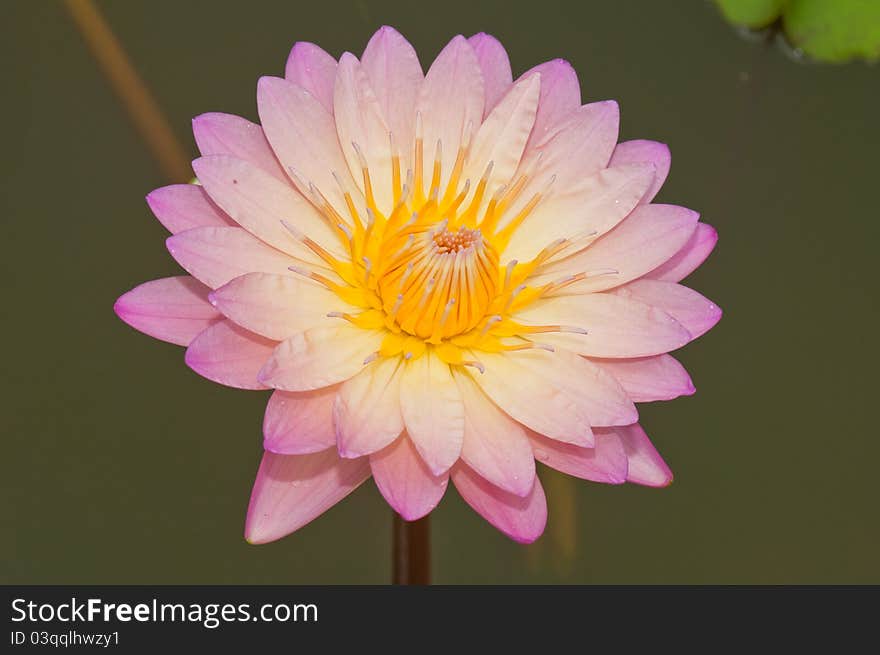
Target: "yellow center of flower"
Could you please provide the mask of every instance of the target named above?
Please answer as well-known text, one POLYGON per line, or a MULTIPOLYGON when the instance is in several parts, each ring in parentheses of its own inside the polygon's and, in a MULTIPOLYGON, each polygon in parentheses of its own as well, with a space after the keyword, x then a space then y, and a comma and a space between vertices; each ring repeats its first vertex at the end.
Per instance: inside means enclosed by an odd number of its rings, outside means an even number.
POLYGON ((470 229, 463 226, 452 232, 442 223, 434 227, 410 234, 401 245, 399 252, 385 267, 378 281, 378 291, 384 310, 404 332, 437 343, 442 339, 461 334, 477 326, 483 318, 496 294, 496 284, 498 273, 498 256, 491 244, 485 242, 479 229, 470 229))
POLYGON ((464 359, 469 350, 497 352, 543 346, 525 338, 530 334, 553 331, 582 331, 562 326, 524 326, 509 319, 512 312, 544 295, 585 277, 579 274, 534 288, 523 283, 538 266, 571 245, 566 239, 548 245, 530 262, 509 261, 504 266, 498 261, 513 233, 541 199, 541 191, 528 198, 520 198, 529 178, 525 173, 487 197, 487 188, 493 166, 491 162, 473 190, 470 180, 461 180, 469 144, 461 145, 444 191, 441 187, 441 146, 438 142, 430 179, 424 174, 422 139, 416 136, 412 170, 402 180, 400 158, 391 148, 393 210, 385 214, 376 204, 369 167, 359 148, 354 144, 361 164, 366 208, 359 211, 350 191, 343 188, 348 217, 343 216, 314 185, 297 178, 297 186, 304 191, 348 249, 350 257, 342 262, 292 226, 284 224, 335 272, 339 280, 314 272, 292 268, 330 288, 348 303, 363 309, 357 314, 333 314, 366 329, 385 329, 388 333, 377 356, 419 357, 429 346, 447 363, 480 367, 479 362, 464 359))

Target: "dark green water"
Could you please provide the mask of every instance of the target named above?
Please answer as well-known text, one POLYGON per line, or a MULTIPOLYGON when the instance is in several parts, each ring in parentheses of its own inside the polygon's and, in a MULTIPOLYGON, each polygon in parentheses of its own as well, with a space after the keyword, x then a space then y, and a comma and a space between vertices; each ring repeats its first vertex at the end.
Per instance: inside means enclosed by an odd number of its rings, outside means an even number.
MULTIPOLYGON (((875 417, 880 324, 878 305, 880 129, 880 67, 824 66, 794 62, 777 49, 738 37, 705 2, 321 2, 101 2, 99 3, 188 148, 195 152, 188 121, 198 113, 216 109, 255 118, 255 83, 260 74, 281 74, 289 46, 298 39, 315 41, 334 54, 361 50, 375 28, 386 22, 405 32, 426 65, 453 34, 489 30, 505 42, 516 74, 547 58, 567 57, 579 72, 585 101, 614 98, 622 105, 622 139, 644 137, 668 142, 674 155, 671 177, 657 200, 692 206, 721 231, 717 252, 688 282, 726 309, 720 326, 679 354, 699 389, 694 397, 642 407, 642 422, 677 474, 668 490, 600 486, 542 472, 551 505, 546 537, 530 548, 512 544, 470 511, 451 489, 433 516, 436 582, 737 583, 880 583, 877 467, 880 441, 875 417)), ((380 583, 389 580, 390 512, 371 482, 295 536, 267 546, 248 546, 240 535, 259 452, 264 394, 227 389, 202 380, 183 365, 183 350, 136 333, 115 318, 111 308, 116 295, 140 282, 179 271, 162 244, 166 234, 142 202, 146 192, 164 183, 58 2, 7 2, 2 54, 4 146, 0 174, 2 193, 2 465, 0 583, 380 583)))

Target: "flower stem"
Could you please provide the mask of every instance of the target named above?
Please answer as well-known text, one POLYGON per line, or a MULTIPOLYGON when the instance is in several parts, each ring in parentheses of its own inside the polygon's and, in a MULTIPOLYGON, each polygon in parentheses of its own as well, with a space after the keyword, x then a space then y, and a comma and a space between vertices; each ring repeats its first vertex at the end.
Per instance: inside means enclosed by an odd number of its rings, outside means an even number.
POLYGON ((186 182, 193 178, 187 154, 178 141, 156 102, 128 58, 121 44, 92 0, 64 0, 64 4, 101 70, 124 107, 129 117, 168 180, 174 182, 186 182))
POLYGON ((416 521, 408 522, 402 519, 397 513, 393 512, 392 583, 398 585, 430 585, 430 528, 429 517, 425 517, 416 521))

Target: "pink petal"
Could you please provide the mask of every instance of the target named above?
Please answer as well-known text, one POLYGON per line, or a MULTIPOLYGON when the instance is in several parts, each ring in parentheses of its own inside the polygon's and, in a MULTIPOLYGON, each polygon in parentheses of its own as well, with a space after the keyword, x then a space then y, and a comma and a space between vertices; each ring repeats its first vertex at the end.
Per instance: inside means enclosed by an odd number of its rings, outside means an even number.
MULTIPOLYGON (((504 258, 527 261, 535 257, 542 249, 558 239, 570 239, 576 242, 586 237, 605 234, 624 220, 637 205, 645 190, 651 183, 654 173, 651 165, 628 165, 623 167, 602 169, 594 175, 582 178, 567 187, 554 185, 513 234, 509 244, 504 251, 504 258)), ((515 216, 519 208, 515 205, 506 215, 511 218, 515 216)), ((562 260, 556 267, 561 267, 566 260, 562 260)), ((546 269, 554 269, 553 264, 546 269)))
POLYGON ((324 107, 328 112, 333 113, 333 91, 337 64, 335 59, 317 45, 307 42, 296 42, 293 47, 286 62, 285 73, 285 78, 305 89, 315 97, 324 107))
POLYGON ((201 185, 191 184, 176 184, 156 189, 146 196, 146 200, 157 219, 173 234, 194 228, 207 226, 220 227, 237 225, 222 210, 213 203, 201 185))
POLYGON ((692 381, 684 367, 669 354, 631 359, 594 359, 593 361, 611 374, 620 384, 629 397, 636 403, 673 399, 680 396, 692 395, 695 391, 692 381))
POLYGON ((485 105, 484 116, 488 116, 494 107, 507 92, 512 83, 512 73, 508 55, 502 44, 495 37, 482 32, 471 36, 468 40, 475 53, 481 70, 484 83, 485 105))
POLYGON ((717 231, 710 225, 703 223, 698 223, 692 236, 678 252, 663 264, 646 274, 648 278, 673 282, 679 282, 699 267, 713 250, 718 240, 717 231))
POLYGON ((540 299, 516 313, 513 320, 529 325, 563 325, 586 330, 586 334, 552 332, 540 335, 540 341, 587 356, 600 357, 639 357, 660 354, 679 348, 692 340, 689 331, 663 308, 649 304, 637 295, 593 293, 540 299))
POLYGON ((193 131, 196 142, 202 155, 229 155, 250 163, 282 181, 287 182, 287 177, 265 137, 262 127, 239 116, 221 113, 205 113, 193 119, 193 131))
POLYGON ((616 434, 623 444, 628 460, 628 468, 627 481, 646 486, 659 487, 669 486, 673 479, 672 472, 651 443, 641 426, 636 424, 628 426, 609 428, 600 432, 610 434, 616 434))
POLYGON ((504 491, 493 486, 460 461, 452 470, 451 475, 454 485, 461 496, 472 508, 492 525, 518 543, 532 543, 543 533, 547 518, 546 498, 540 480, 536 477, 532 490, 527 496, 521 497, 504 491))
POLYGON ((372 363, 341 385, 334 407, 333 418, 339 453, 344 457, 357 457, 373 453, 385 447, 397 438, 404 428, 400 407, 401 361, 397 358, 384 358, 372 363))
POLYGON ((632 140, 617 144, 611 157, 610 166, 640 163, 649 163, 655 166, 655 177, 652 185, 641 200, 642 204, 649 204, 657 194, 668 176, 671 163, 671 156, 668 146, 662 143, 646 140, 632 140))
POLYGON ((603 432, 601 428, 596 430, 596 443, 594 448, 584 448, 550 439, 533 432, 529 436, 533 445, 535 457, 547 466, 572 476, 601 483, 620 484, 627 480, 627 456, 621 441, 616 434, 603 432))
POLYGON ((406 429, 416 448, 432 472, 437 475, 447 471, 460 456, 464 432, 464 408, 460 393, 452 376, 449 365, 440 360, 431 349, 423 355, 405 363, 400 384, 400 406, 406 429))
POLYGON ((321 452, 304 455, 281 455, 265 451, 259 468, 249 504, 244 538, 250 543, 257 544, 271 542, 292 533, 308 523, 347 496, 371 475, 367 458, 356 460, 340 459, 333 448, 321 452))
POLYGON ((510 182, 518 168, 525 144, 533 126, 540 87, 539 76, 530 76, 514 84, 481 125, 474 136, 463 174, 463 178, 475 181, 481 179, 490 161, 494 164, 486 185, 484 198, 490 198, 499 187, 510 182))
MULTIPOLYGON (((608 164, 617 142, 619 126, 619 107, 615 101, 602 101, 581 106, 569 114, 558 126, 555 132, 543 142, 532 149, 524 158, 521 168, 524 173, 535 165, 534 181, 522 194, 527 197, 544 190, 552 177, 556 176, 552 187, 565 189, 584 178, 597 173, 605 167, 616 168, 615 164, 608 164)), ((620 164, 620 169, 625 170, 628 164, 620 164)), ((633 162, 644 164, 651 162, 633 162)), ((643 165, 642 169, 651 169, 643 165)))
POLYGON ((463 400, 465 413, 465 425, 461 456, 462 460, 478 474, 497 487, 519 496, 525 496, 531 491, 535 477, 534 456, 524 428, 491 402, 467 373, 453 370, 463 400))
POLYGON ((296 333, 315 327, 338 324, 338 318, 328 317, 328 313, 337 311, 346 312, 357 311, 323 285, 301 276, 248 273, 232 280, 211 294, 211 302, 227 317, 248 330, 277 341, 282 341, 296 333))
POLYGON ((119 297, 114 306, 114 312, 127 324, 140 331, 163 341, 186 346, 202 331, 222 318, 220 314, 207 300, 208 288, 189 276, 177 276, 145 282, 119 297))
POLYGON ((258 82, 257 101, 260 118, 267 137, 276 155, 285 169, 297 183, 302 194, 309 194, 308 184, 312 183, 341 215, 348 216, 342 189, 334 178, 334 172, 339 175, 347 190, 356 189, 338 141, 336 126, 332 114, 306 89, 288 80, 272 77, 263 77, 258 82))
POLYGON ((363 369, 365 359, 379 350, 384 333, 379 331, 366 330, 347 325, 336 327, 326 327, 314 328, 295 335, 284 341, 276 348, 259 374, 260 381, 268 386, 289 391, 309 391, 345 381, 363 369))
POLYGON ((672 205, 651 204, 639 206, 615 228, 578 253, 542 268, 541 273, 533 282, 548 281, 579 273, 587 273, 587 278, 565 288, 564 293, 571 294, 595 292, 619 286, 644 275, 672 257, 688 240, 695 229, 699 216, 695 211, 672 205), (590 272, 614 271, 613 274, 589 275, 590 272))
POLYGON ((405 172, 410 168, 413 149, 415 105, 424 76, 417 54, 410 43, 392 27, 383 26, 371 38, 363 54, 361 62, 381 107, 385 122, 393 135, 395 146, 401 158, 401 175, 405 177, 405 172))
POLYGON ((283 183, 245 161, 222 155, 214 155, 195 160, 192 165, 201 182, 213 200, 241 226, 269 245, 309 262, 320 264, 324 261, 306 246, 299 236, 293 234, 285 222, 303 235, 309 237, 340 259, 348 256, 336 234, 328 225, 312 205, 289 185, 283 183))
POLYGON ((334 113, 339 141, 350 172, 360 188, 364 192, 363 162, 367 165, 372 189, 378 209, 387 215, 393 210, 392 179, 392 162, 389 135, 390 130, 384 119, 382 108, 370 84, 369 78, 356 58, 350 53, 344 53, 339 60, 334 93, 334 113))
POLYGON ((336 441, 333 421, 332 410, 338 387, 333 386, 307 392, 296 392, 274 391, 267 405, 263 423, 264 449, 279 454, 305 454, 322 451, 334 446, 336 441))
POLYGON ((473 355, 485 365, 485 373, 472 375, 476 382, 497 405, 513 418, 528 427, 551 438, 587 447, 594 446, 591 425, 615 425, 628 424, 637 421, 637 410, 616 381, 607 373, 591 362, 571 352, 560 349, 550 353, 541 348, 503 353, 478 353, 473 355))
POLYGON ((722 312, 719 307, 694 290, 679 284, 648 279, 639 279, 617 288, 612 292, 618 296, 642 302, 667 313, 687 329, 694 340, 709 330, 720 320, 722 312))
POLYGON ((448 483, 449 473, 445 472, 439 475, 433 475, 407 435, 403 435, 391 444, 370 456, 370 464, 375 482, 383 496, 392 508, 407 521, 414 521, 430 513, 437 505, 445 492, 448 483))
POLYGON ((537 65, 523 74, 520 79, 536 72, 541 75, 541 92, 534 129, 527 145, 527 149, 539 144, 552 134, 564 118, 581 105, 581 93, 576 73, 570 63, 560 58, 537 65))
POLYGON ((200 281, 212 288, 218 288, 236 277, 255 271, 270 273, 294 275, 287 269, 290 265, 296 263, 295 259, 264 244, 242 228, 234 227, 202 227, 185 231, 168 238, 165 243, 170 253, 180 265, 200 281))
POLYGON ((426 76, 417 101, 416 109, 422 120, 426 167, 431 165, 438 140, 442 143, 442 166, 440 188, 445 188, 467 128, 474 130, 480 125, 484 110, 484 98, 483 81, 479 63, 471 46, 465 38, 459 35, 453 38, 443 49, 432 64, 426 76))
POLYGON ((223 385, 244 389, 265 389, 266 387, 257 381, 257 374, 272 353, 277 343, 249 332, 227 320, 223 320, 209 327, 197 336, 190 344, 185 355, 185 362, 194 371, 208 379, 223 385))

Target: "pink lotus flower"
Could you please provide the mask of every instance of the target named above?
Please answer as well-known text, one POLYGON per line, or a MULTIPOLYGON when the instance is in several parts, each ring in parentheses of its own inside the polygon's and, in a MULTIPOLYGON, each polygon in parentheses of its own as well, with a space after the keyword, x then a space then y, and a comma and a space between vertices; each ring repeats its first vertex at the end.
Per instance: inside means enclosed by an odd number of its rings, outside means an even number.
POLYGON ((670 157, 666 145, 643 140, 618 143, 618 105, 611 100, 583 105, 574 69, 561 59, 540 64, 513 81, 507 53, 489 34, 452 38, 424 75, 415 50, 398 32, 386 26, 373 35, 360 60, 348 52, 337 61, 314 44, 296 43, 287 62, 285 78, 261 77, 256 95, 262 127, 230 114, 203 114, 192 122, 201 157, 192 163, 200 184, 164 186, 148 195, 149 206, 171 234, 166 246, 189 275, 146 282, 119 298, 114 309, 128 325, 157 338, 187 347, 185 361, 194 371, 215 382, 244 389, 274 389, 264 416, 264 455, 250 501, 245 537, 256 544, 275 540, 304 526, 372 476, 386 501, 407 521, 425 516, 439 503, 450 479, 466 502, 503 533, 520 542, 533 542, 543 531, 548 510, 534 460, 587 481, 665 486, 673 476, 637 422, 636 402, 666 400, 695 392, 685 369, 668 354, 710 329, 721 317, 717 306, 678 282, 709 256, 717 233, 688 208, 650 203, 669 173, 670 157))

